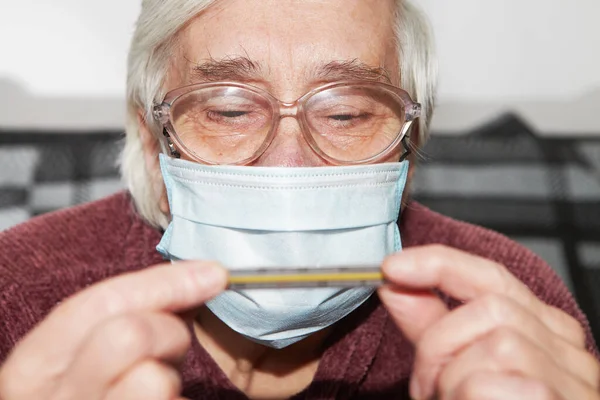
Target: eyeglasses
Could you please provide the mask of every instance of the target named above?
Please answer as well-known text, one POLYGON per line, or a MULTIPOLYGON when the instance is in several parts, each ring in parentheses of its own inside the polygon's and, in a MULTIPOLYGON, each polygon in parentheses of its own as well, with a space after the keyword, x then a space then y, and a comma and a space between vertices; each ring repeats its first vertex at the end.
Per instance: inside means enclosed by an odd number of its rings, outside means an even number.
POLYGON ((421 104, 412 101, 408 93, 397 87, 383 83, 366 81, 349 81, 332 83, 313 89, 292 103, 282 102, 264 90, 250 85, 230 82, 221 82, 191 85, 168 92, 162 103, 154 106, 153 115, 163 126, 163 131, 172 156, 180 157, 179 150, 192 159, 201 163, 245 165, 260 157, 272 142, 276 134, 280 119, 288 117, 295 118, 300 126, 303 137, 314 152, 329 163, 336 165, 363 164, 375 162, 390 154, 402 143, 408 152, 408 148, 404 140, 413 121, 420 116, 421 104))

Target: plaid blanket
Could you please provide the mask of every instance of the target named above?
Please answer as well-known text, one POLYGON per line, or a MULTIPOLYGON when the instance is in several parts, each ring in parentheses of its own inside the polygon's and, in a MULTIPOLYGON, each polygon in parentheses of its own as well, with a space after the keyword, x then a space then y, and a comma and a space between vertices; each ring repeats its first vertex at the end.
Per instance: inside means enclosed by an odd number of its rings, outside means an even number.
MULTIPOLYGON (((506 115, 475 131, 460 135, 435 135, 421 152, 422 159, 413 184, 414 196, 423 204, 443 214, 502 232, 541 255, 558 273, 574 293, 590 320, 598 342, 600 338, 600 223, 600 136, 579 138, 564 134, 559 138, 541 138, 524 123, 513 115, 506 115)), ((21 222, 35 215, 103 197, 123 188, 115 166, 122 136, 120 132, 87 132, 83 134, 56 132, 0 131, 0 231, 21 222)))

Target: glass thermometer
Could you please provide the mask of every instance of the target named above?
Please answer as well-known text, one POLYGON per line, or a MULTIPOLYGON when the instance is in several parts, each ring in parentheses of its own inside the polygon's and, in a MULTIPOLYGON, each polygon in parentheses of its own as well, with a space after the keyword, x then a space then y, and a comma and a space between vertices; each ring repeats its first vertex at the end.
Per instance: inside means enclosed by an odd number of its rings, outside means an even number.
POLYGON ((232 290, 264 288, 299 288, 322 287, 376 287, 385 283, 379 265, 362 265, 356 266, 317 268, 313 267, 291 268, 261 268, 249 270, 234 270, 229 272, 229 282, 228 289, 232 290))

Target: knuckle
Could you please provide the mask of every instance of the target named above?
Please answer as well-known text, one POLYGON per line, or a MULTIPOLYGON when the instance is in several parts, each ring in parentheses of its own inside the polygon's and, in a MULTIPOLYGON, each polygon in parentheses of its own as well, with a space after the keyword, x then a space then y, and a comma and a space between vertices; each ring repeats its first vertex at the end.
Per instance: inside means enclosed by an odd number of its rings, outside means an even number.
POLYGON ((480 374, 474 374, 461 382, 456 389, 455 396, 453 397, 463 400, 476 400, 488 395, 489 391, 489 387, 485 386, 485 381, 481 378, 480 374))
POLYGON ((476 302, 481 308, 481 312, 488 316, 494 321, 498 323, 504 323, 514 315, 514 305, 511 300, 503 296, 496 294, 490 294, 483 297, 476 302))
POLYGON ((599 388, 600 386, 600 364, 597 359, 593 356, 591 354, 587 353, 587 354, 589 361, 592 379, 596 386, 594 387, 599 388))
POLYGON ((183 348, 188 349, 192 343, 192 334, 189 328, 183 320, 173 315, 165 314, 161 315, 162 333, 168 332, 170 342, 172 346, 176 346, 179 348, 183 348))
POLYGON ((145 362, 133 371, 134 386, 143 387, 145 392, 152 393, 153 398, 163 399, 172 398, 178 395, 181 389, 181 381, 178 374, 171 368, 157 362, 145 362))
POLYGON ((458 386, 454 392, 452 398, 464 400, 478 400, 484 398, 513 398, 516 394, 520 398, 531 400, 556 400, 556 394, 548 385, 541 381, 514 375, 508 375, 482 371, 473 374, 463 380, 458 386), (510 381, 513 383, 507 385, 510 381))
POLYGON ((553 390, 549 388, 549 386, 542 382, 537 380, 535 381, 527 381, 527 395, 529 399, 536 400, 555 400, 556 398, 555 394, 553 390))
POLYGON ((429 262, 433 264, 441 264, 446 260, 448 256, 448 252, 451 251, 448 247, 440 244, 433 244, 427 246, 426 250, 426 254, 428 255, 429 262))
POLYGON ((430 244, 424 247, 426 249, 428 254, 434 254, 436 255, 443 254, 447 253, 450 249, 451 248, 447 246, 442 244, 437 243, 433 244, 430 244))
POLYGON ((21 386, 19 377, 14 375, 13 371, 7 368, 3 368, 0 372, 0 398, 4 399, 15 398, 19 398, 21 394, 21 386))
POLYGON ((126 311, 127 305, 123 293, 120 292, 106 281, 92 286, 70 298, 58 307, 60 311, 68 315, 76 313, 72 310, 85 310, 86 313, 98 313, 104 315, 116 315, 126 311))
POLYGON ((551 307, 550 309, 552 313, 556 314, 561 319, 561 323, 569 336, 571 338, 576 341, 576 343, 582 346, 585 346, 586 340, 586 333, 582 325, 577 319, 570 315, 555 307, 551 307))
POLYGON ((490 276, 490 280, 496 283, 499 292, 501 293, 510 294, 513 289, 512 286, 512 282, 513 280, 509 278, 510 272, 502 265, 495 262, 490 262, 489 265, 488 273, 490 276))
POLYGON ((449 256, 449 248, 443 245, 439 244, 434 244, 426 246, 423 250, 424 255, 421 261, 427 269, 432 270, 437 270, 447 263, 449 256))
POLYGON ((144 353, 151 347, 151 337, 152 333, 149 325, 145 319, 138 315, 132 314, 115 318, 107 322, 102 329, 102 335, 110 344, 114 351, 119 352, 129 352, 144 353))
POLYGON ((523 358, 526 354, 524 350, 524 345, 523 340, 519 334, 513 329, 506 327, 499 327, 492 332, 486 342, 487 347, 487 351, 493 358, 495 360, 503 365, 511 363, 515 359, 515 355, 518 355, 523 358))
POLYGON ((39 363, 35 356, 20 354, 18 352, 9 358, 0 370, 0 399, 18 399, 23 398, 29 393, 37 389, 39 379, 42 372, 36 367, 39 363))
POLYGON ((544 306, 542 309, 542 320, 567 341, 580 348, 585 348, 587 339, 587 334, 582 324, 578 320, 561 309, 553 306, 544 306))
POLYGON ((583 348, 586 346, 587 338, 586 332, 584 330, 578 322, 577 326, 570 330, 571 334, 571 336, 579 346, 583 348))
POLYGON ((584 350, 583 358, 581 363, 582 367, 581 370, 586 371, 589 376, 590 381, 595 387, 597 390, 600 386, 600 364, 594 355, 584 350))
POLYGON ((176 316, 172 314, 161 314, 160 316, 163 325, 167 325, 175 331, 177 335, 187 340, 191 340, 191 334, 187 324, 183 319, 176 316))

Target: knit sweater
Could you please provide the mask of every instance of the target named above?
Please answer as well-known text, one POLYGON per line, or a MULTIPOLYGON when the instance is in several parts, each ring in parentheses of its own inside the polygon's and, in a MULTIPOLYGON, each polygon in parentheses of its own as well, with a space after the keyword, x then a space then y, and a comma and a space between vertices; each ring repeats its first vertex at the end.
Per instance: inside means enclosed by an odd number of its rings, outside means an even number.
MULTIPOLYGON (((162 233, 146 224, 136 215, 129 194, 121 193, 102 200, 42 216, 0 234, 0 362, 6 358, 12 347, 62 300, 85 287, 112 276, 144 268, 163 261, 155 249, 162 233)), ((413 359, 414 349, 390 319, 377 297, 373 298, 339 323, 328 341, 313 382, 293 399, 381 399, 385 398, 408 399, 408 385, 413 359)), ((439 243, 493 260, 504 265, 544 302, 562 309, 579 320, 586 330, 588 350, 597 355, 588 323, 568 290, 554 272, 539 257, 500 234, 442 216, 415 202, 410 202, 401 215, 400 229, 405 247, 439 243)), ((182 368, 184 396, 191 399, 243 399, 248 398, 237 389, 197 341, 193 342, 182 368)))

